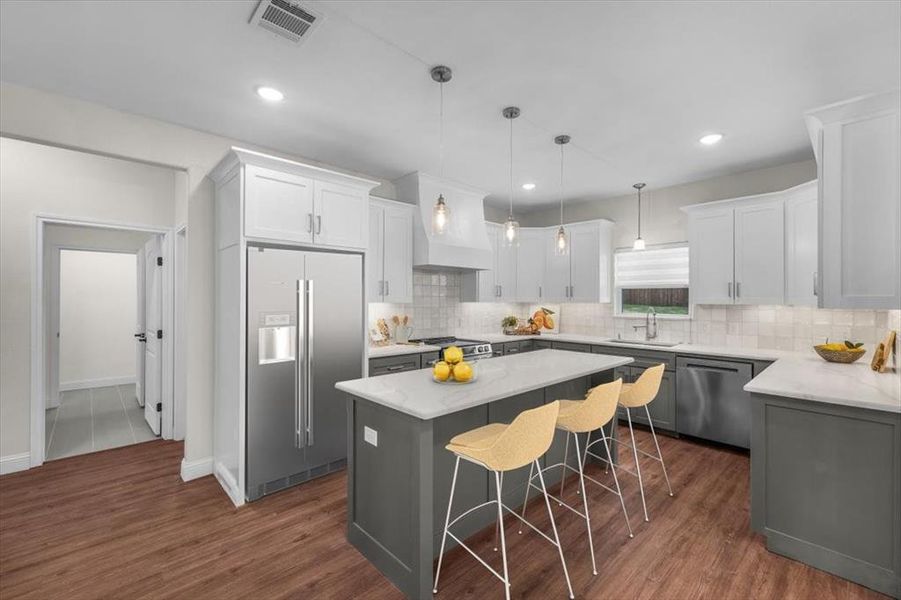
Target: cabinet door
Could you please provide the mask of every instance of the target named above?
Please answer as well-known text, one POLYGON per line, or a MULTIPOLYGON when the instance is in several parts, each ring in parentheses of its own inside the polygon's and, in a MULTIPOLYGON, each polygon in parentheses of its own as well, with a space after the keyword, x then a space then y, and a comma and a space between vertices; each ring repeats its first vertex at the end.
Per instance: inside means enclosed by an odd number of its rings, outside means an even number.
POLYGON ((815 186, 811 187, 785 200, 785 206, 785 303, 791 305, 816 305, 818 245, 818 213, 817 190, 815 186))
POLYGON ((311 243, 313 239, 313 180, 264 168, 248 165, 245 169, 245 203, 244 212, 246 236, 285 241, 311 243))
MULTIPOLYGON (((647 405, 655 430, 660 431, 675 431, 675 388, 674 373, 666 370, 663 375, 657 396, 647 405)), ((647 415, 644 408, 640 407, 631 409, 631 418, 633 423, 648 424, 647 415)), ((630 376, 632 383, 637 380, 644 370, 632 367, 630 376)), ((619 413, 620 419, 626 419, 625 411, 620 407, 619 413)))
POLYGON ((734 208, 734 278, 735 284, 733 296, 737 304, 784 304, 784 206, 781 200, 734 208))
POLYGON ((384 285, 384 209, 379 205, 372 203, 369 209, 369 229, 368 248, 366 258, 367 290, 367 297, 370 302, 376 302, 383 301, 384 285))
POLYGON ((500 230, 500 226, 488 226, 488 239, 493 259, 492 268, 488 270, 477 271, 474 276, 477 280, 477 295, 476 300, 484 302, 494 302, 498 301, 498 293, 495 275, 497 267, 498 249, 500 230))
POLYGON ((569 226, 570 242, 570 301, 577 302, 600 302, 601 275, 601 244, 600 227, 596 222, 569 226))
POLYGON ((520 243, 517 253, 517 267, 516 300, 520 302, 540 302, 543 297, 543 283, 545 267, 545 231, 541 229, 522 229, 520 243))
POLYGON ((384 213, 384 276, 385 284, 384 297, 386 302, 401 303, 413 303, 413 285, 412 281, 413 265, 412 255, 413 249, 412 235, 413 217, 412 205, 409 209, 405 207, 387 206, 384 213))
POLYGON ((690 275, 690 303, 695 304, 733 304, 733 208, 725 209, 705 209, 689 215, 690 275))
POLYGON ((545 257, 545 270, 543 290, 543 300, 550 301, 567 301, 569 297, 568 291, 570 283, 570 253, 562 256, 556 254, 555 241, 556 228, 542 229, 542 235, 544 239, 545 257))
POLYGON ((518 245, 510 245, 505 242, 504 238, 501 234, 497 239, 496 253, 497 257, 496 264, 495 281, 498 288, 498 299, 507 302, 512 302, 516 300, 517 286, 517 265, 518 245))
POLYGON ((315 185, 314 208, 315 217, 314 238, 315 243, 335 247, 361 249, 366 248, 369 224, 368 215, 368 195, 360 188, 345 185, 316 181, 315 185))

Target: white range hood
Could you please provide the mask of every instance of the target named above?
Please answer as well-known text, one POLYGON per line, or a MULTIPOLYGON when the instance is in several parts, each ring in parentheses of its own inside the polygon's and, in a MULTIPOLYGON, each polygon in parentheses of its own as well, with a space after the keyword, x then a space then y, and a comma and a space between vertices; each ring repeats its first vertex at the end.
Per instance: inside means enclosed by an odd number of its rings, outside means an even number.
POLYGON ((398 200, 416 205, 418 209, 414 215, 413 260, 414 267, 441 269, 483 270, 492 268, 493 253, 489 244, 487 229, 485 225, 483 202, 487 194, 476 189, 419 172, 415 172, 394 181, 398 200), (439 194, 444 195, 450 214, 450 219, 444 235, 434 235, 431 229, 432 211, 439 194))

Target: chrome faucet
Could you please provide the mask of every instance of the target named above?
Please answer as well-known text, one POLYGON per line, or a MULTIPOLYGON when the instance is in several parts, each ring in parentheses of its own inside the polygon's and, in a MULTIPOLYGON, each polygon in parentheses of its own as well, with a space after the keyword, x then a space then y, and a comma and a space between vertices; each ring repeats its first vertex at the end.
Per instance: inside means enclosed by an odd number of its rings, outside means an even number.
POLYGON ((633 325, 633 330, 637 331, 639 329, 645 329, 645 340, 648 341, 656 338, 658 334, 657 319, 655 308, 649 306, 646 315, 646 321, 644 325, 633 325))

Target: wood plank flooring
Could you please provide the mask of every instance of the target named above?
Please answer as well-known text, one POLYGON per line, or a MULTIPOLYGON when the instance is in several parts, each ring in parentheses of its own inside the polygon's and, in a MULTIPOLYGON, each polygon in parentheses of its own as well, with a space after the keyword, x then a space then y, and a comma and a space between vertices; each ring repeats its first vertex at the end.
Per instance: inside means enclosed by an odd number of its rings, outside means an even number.
MULTIPOLYGON (((402 595, 345 541, 345 476, 340 472, 235 510, 212 476, 184 484, 178 474, 184 447, 179 442, 156 441, 55 461, 36 469, 0 477, 0 598, 179 598, 202 599, 257 598, 396 599, 402 595)), ((556 512, 576 598, 735 599, 760 598, 799 599, 885 598, 878 593, 766 551, 762 538, 749 530, 749 459, 747 454, 661 436, 661 444, 676 496, 667 496, 659 469, 649 462, 645 469, 650 523, 643 523, 636 479, 623 475, 635 538, 629 541, 616 497, 589 487, 599 575, 592 577, 584 522, 561 508, 556 512)), ((514 598, 565 598, 565 586, 555 549, 535 533, 518 534, 512 517, 506 528, 514 598)), ((502 585, 460 548, 446 556, 438 598, 503 598, 502 585)), ((498 566, 501 558, 491 552, 492 531, 485 531, 474 545, 498 566)), ((530 505, 529 514, 539 526, 550 527, 541 504, 530 505)), ((566 499, 576 503, 575 485, 567 484, 566 499)), ((643 431, 639 440, 650 441, 643 431)))

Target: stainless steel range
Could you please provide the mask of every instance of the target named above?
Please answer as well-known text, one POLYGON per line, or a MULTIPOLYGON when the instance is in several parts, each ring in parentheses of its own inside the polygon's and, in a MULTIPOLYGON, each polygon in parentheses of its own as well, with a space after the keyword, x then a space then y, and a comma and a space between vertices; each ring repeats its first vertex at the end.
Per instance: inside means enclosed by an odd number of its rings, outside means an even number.
MULTIPOLYGON (((463 351, 464 360, 469 361, 484 359, 492 357, 492 348, 490 343, 483 341, 459 338, 452 336, 442 337, 426 338, 410 341, 441 347, 438 360, 443 360, 444 356, 444 350, 451 346, 456 346, 463 351)), ((437 361, 430 361, 430 365, 437 361)))

